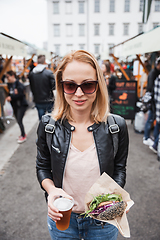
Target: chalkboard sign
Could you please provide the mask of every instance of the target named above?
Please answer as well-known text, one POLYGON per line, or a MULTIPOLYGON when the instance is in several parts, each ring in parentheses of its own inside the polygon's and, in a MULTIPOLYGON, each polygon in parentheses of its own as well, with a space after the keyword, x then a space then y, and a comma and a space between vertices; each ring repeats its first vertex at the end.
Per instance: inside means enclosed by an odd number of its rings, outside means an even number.
POLYGON ((137 94, 137 81, 132 80, 126 81, 128 80, 117 80, 116 83, 116 91, 115 89, 113 93, 112 112, 115 114, 117 114, 125 118, 126 119, 134 119, 135 115, 135 110, 137 94))

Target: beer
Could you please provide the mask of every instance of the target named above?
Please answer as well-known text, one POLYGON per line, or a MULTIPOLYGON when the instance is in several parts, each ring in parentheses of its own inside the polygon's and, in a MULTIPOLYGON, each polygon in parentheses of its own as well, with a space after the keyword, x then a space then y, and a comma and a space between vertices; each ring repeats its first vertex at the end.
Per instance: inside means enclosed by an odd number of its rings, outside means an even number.
POLYGON ((73 200, 62 197, 61 198, 57 198, 53 203, 54 205, 59 211, 63 216, 61 219, 56 222, 56 225, 57 229, 62 230, 62 231, 67 229, 69 227, 70 221, 70 217, 73 205, 74 205, 74 201, 73 200))

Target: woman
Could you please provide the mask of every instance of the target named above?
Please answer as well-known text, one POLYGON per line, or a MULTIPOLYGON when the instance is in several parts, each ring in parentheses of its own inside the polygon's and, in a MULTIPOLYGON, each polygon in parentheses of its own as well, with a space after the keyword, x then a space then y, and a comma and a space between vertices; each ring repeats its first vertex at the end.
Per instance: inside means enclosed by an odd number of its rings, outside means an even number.
POLYGON ((124 119, 119 116, 114 115, 115 122, 119 125, 120 130, 119 139, 119 145, 117 153, 114 159, 112 136, 108 129, 107 118, 109 114, 108 95, 104 78, 101 70, 95 58, 89 53, 83 50, 79 50, 66 55, 58 67, 56 74, 56 89, 57 91, 55 103, 55 107, 52 113, 52 118, 56 120, 55 125, 55 129, 52 140, 52 148, 51 155, 47 145, 46 138, 45 128, 49 121, 51 116, 45 115, 39 125, 38 130, 37 151, 38 149, 37 160, 37 176, 41 186, 47 192, 48 208, 48 226, 51 239, 84 239, 89 240, 106 239, 113 240, 117 239, 118 231, 116 227, 106 223, 105 226, 102 222, 79 215, 84 212, 84 199, 86 194, 90 188, 103 172, 105 172, 114 179, 117 183, 123 187, 125 183, 126 173, 126 161, 128 153, 128 134, 126 125, 124 119), (55 224, 62 216, 53 205, 53 200, 55 195, 65 196, 74 198, 75 204, 72 211, 70 225, 68 229, 64 231, 57 230, 55 224))
POLYGON ((26 135, 23 123, 23 118, 26 110, 28 106, 25 96, 24 92, 24 88, 23 84, 19 82, 16 78, 16 73, 11 70, 6 73, 7 82, 9 91, 9 96, 5 99, 10 102, 13 108, 13 111, 18 124, 21 132, 21 134, 18 138, 18 143, 22 143, 26 141, 26 135))
POLYGON ((113 92, 116 88, 116 78, 115 76, 111 74, 110 66, 109 63, 105 62, 104 62, 101 67, 103 74, 104 78, 105 78, 108 91, 110 102, 110 106, 112 111, 113 92))

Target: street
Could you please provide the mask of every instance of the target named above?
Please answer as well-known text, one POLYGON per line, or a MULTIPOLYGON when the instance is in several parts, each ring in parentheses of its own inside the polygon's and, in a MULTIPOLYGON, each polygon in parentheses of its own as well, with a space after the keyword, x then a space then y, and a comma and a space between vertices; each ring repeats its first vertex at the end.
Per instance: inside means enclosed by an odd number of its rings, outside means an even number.
MULTIPOLYGON (((35 165, 36 153, 36 147, 35 143, 36 139, 36 132, 38 121, 37 121, 32 128, 27 137, 27 141, 19 146, 9 160, 0 175, 0 240, 50 240, 46 222, 47 216, 47 206, 43 194, 36 177, 35 165)), ((160 191, 160 162, 157 161, 157 156, 146 146, 142 142, 143 135, 135 133, 131 121, 127 121, 128 128, 129 132, 130 144, 127 171, 127 179, 125 187, 125 190, 129 192, 131 198, 135 203, 127 215, 131 234, 131 240, 160 240, 160 209, 159 205, 160 191)), ((6 142, 6 151, 10 151, 10 147, 6 142)), ((118 240, 125 239, 119 233, 118 240)), ((12 130, 14 131, 14 126, 12 126, 12 130)))

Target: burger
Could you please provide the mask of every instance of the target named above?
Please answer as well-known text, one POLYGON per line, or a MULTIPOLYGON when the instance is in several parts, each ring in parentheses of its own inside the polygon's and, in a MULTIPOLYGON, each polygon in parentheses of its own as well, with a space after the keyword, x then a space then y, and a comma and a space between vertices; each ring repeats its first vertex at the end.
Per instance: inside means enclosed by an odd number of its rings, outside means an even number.
POLYGON ((121 195, 114 193, 108 194, 110 193, 106 194, 99 195, 93 198, 93 199, 88 205, 89 210, 85 212, 85 217, 88 216, 95 218, 99 220, 112 220, 116 218, 117 217, 121 217, 123 214, 127 206, 127 203, 124 201, 123 200, 121 195))

